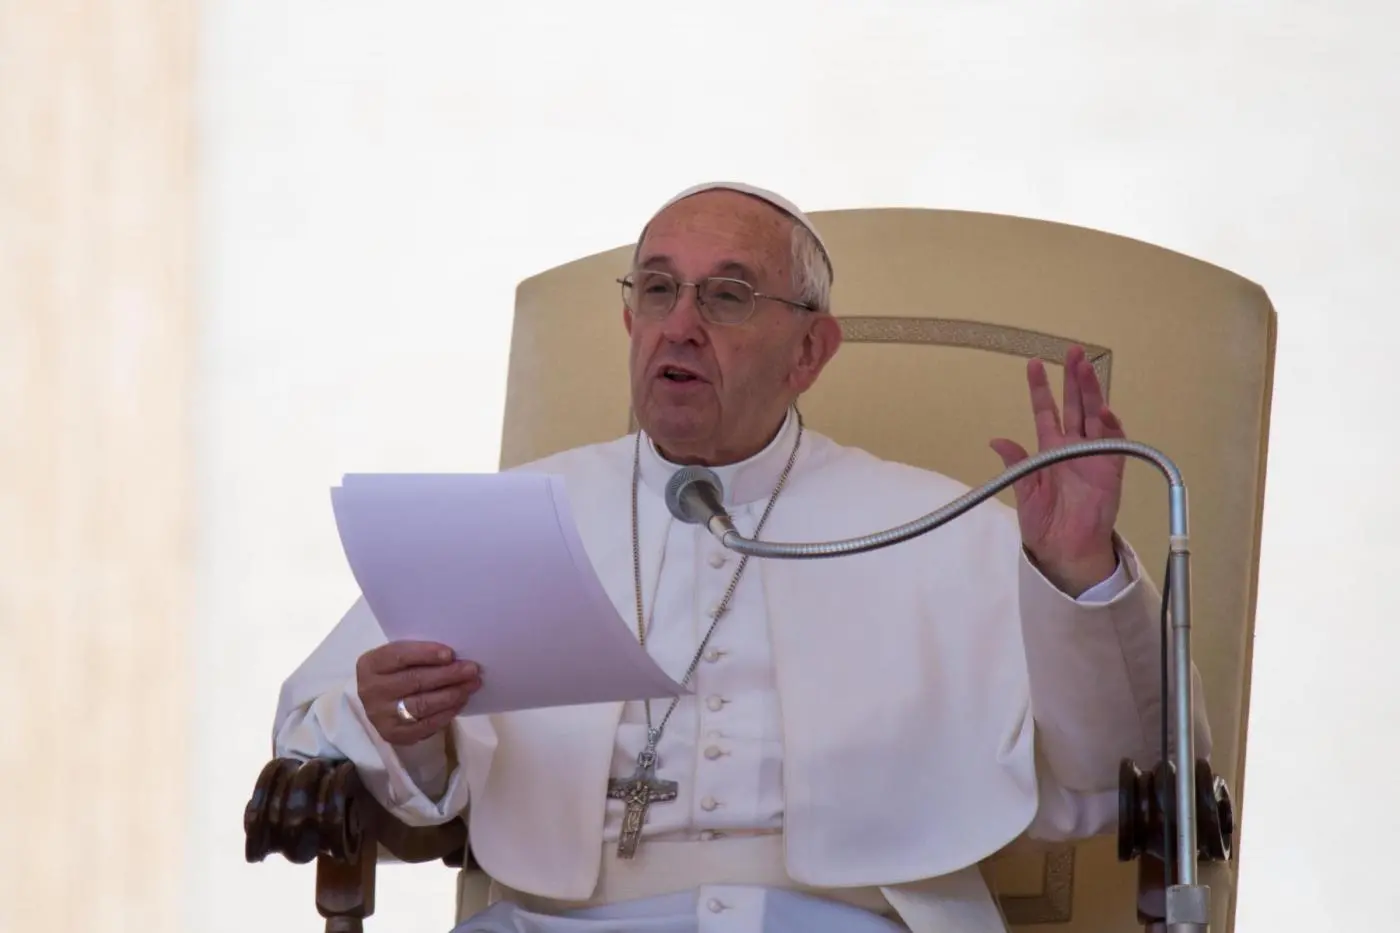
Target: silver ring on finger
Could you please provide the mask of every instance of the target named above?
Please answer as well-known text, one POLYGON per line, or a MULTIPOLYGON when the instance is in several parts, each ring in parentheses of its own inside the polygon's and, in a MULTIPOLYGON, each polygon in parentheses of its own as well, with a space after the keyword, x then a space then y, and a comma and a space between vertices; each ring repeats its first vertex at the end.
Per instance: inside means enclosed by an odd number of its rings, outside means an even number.
POLYGON ((418 722, 418 718, 408 709, 405 699, 399 699, 395 707, 398 718, 403 722, 407 724, 414 724, 418 722))

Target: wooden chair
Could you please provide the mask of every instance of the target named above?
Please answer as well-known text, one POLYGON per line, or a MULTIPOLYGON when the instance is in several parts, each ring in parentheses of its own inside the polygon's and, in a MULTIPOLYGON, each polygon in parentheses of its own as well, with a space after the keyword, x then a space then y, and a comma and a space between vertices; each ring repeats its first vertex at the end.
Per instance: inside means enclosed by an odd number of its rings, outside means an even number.
MULTIPOLYGON (((1276 315, 1263 289, 1237 275, 1165 249, 1083 228, 1021 218, 951 211, 882 209, 813 213, 838 268, 834 300, 847 343, 802 405, 808 424, 839 441, 980 485, 1002 470, 986 441, 1000 434, 1034 445, 1023 376, 1027 357, 1058 364, 1071 343, 1084 345, 1131 437, 1161 449, 1180 466, 1191 495, 1194 657, 1201 670, 1214 738, 1212 760, 1198 776, 1204 881, 1212 886, 1212 930, 1227 933, 1233 928, 1237 837, 1245 759, 1253 625, 1276 325, 1276 315)), ((518 288, 501 461, 505 466, 630 432, 626 350, 616 278, 628 268, 630 244, 560 266, 526 280, 518 288)), ((353 931, 373 910, 374 866, 380 848, 405 861, 441 860, 462 870, 463 885, 478 874, 467 851, 464 824, 411 830, 386 815, 343 762, 273 761, 261 774, 245 817, 250 862, 276 852, 296 862, 317 861, 316 902, 331 931, 353 931)), ((1161 867, 1149 838, 1159 829, 1148 760, 1126 768, 1122 781, 1123 825, 1118 835, 1052 848, 1014 845, 983 866, 1015 931, 1119 933, 1162 929, 1161 867)), ((1167 542, 1165 482, 1150 466, 1130 459, 1120 525, 1160 583, 1167 542)))

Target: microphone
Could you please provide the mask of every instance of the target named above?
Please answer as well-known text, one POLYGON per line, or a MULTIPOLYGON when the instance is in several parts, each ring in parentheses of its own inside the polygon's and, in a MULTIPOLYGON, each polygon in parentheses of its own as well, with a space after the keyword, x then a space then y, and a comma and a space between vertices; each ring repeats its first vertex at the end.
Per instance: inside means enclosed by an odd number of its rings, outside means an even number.
POLYGON ((699 466, 687 466, 677 471, 667 483, 664 496, 668 509, 675 518, 686 523, 705 525, 712 534, 723 542, 727 534, 739 534, 722 505, 722 483, 713 471, 699 466))

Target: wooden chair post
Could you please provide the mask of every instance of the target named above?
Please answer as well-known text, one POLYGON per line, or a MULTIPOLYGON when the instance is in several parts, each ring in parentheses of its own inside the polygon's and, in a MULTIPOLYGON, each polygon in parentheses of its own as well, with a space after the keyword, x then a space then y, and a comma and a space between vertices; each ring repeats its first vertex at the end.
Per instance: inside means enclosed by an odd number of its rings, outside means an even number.
POLYGON ((352 862, 341 862, 327 856, 320 856, 317 861, 316 890, 315 896, 318 913, 326 919, 325 933, 364 933, 364 920, 374 913, 375 878, 377 859, 370 857, 363 850, 352 862))

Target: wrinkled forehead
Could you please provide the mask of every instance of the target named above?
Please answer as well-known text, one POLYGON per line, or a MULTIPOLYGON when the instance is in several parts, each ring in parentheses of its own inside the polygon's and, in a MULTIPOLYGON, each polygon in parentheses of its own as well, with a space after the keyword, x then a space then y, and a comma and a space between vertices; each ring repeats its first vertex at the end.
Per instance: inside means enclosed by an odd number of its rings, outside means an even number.
POLYGON ((707 191, 670 204, 661 210, 648 224, 640 241, 637 258, 640 265, 655 265, 662 261, 677 265, 705 265, 726 262, 771 266, 782 263, 789 253, 793 220, 771 205, 743 194, 730 191, 707 191))
POLYGON ((713 182, 692 187, 671 198, 644 227, 635 255, 638 264, 655 265, 666 263, 761 265, 771 272, 789 269, 792 261, 793 230, 800 224, 810 232, 824 255, 826 250, 819 233, 795 205, 775 193, 741 183, 713 182))

